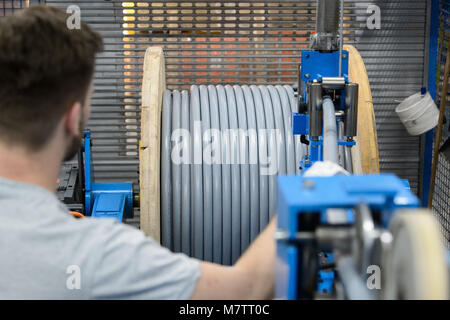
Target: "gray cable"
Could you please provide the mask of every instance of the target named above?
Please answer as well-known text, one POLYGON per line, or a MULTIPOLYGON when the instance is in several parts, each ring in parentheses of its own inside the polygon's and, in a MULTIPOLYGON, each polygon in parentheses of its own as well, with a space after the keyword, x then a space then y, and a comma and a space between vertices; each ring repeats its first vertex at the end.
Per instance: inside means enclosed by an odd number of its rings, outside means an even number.
POLYGON ((213 148, 212 149, 213 153, 211 155, 212 159, 213 205, 213 252, 213 262, 220 263, 222 259, 222 179, 221 165, 222 161, 222 154, 221 149, 222 149, 220 125, 218 101, 216 87, 212 85, 208 86, 210 111, 212 143, 213 148))
POLYGON ((191 232, 191 240, 193 244, 193 256, 198 259, 203 259, 203 187, 202 156, 202 134, 201 127, 199 127, 201 119, 199 92, 198 87, 193 85, 191 88, 190 113, 191 114, 190 123, 192 142, 191 148, 192 152, 191 157, 193 162, 191 174, 191 198, 193 222, 191 232))
POLYGON ((241 223, 240 227, 241 231, 240 233, 241 243, 241 252, 250 245, 250 203, 249 199, 250 189, 250 182, 249 155, 248 141, 245 133, 247 130, 247 118, 244 98, 242 88, 236 85, 233 88, 235 92, 236 101, 238 117, 239 131, 240 159, 241 181, 241 223))
POLYGON ((345 169, 351 174, 353 173, 353 165, 352 160, 351 147, 349 146, 345 146, 344 149, 344 156, 345 160, 344 161, 345 165, 345 169))
MULTIPOLYGON (((300 135, 295 135, 294 137, 295 155, 295 162, 296 174, 300 174, 300 162, 305 154, 305 148, 304 150, 305 145, 301 143, 300 135)), ((298 113, 298 105, 297 101, 295 97, 293 88, 291 86, 285 85, 284 87, 288 95, 290 103, 292 113, 298 113)), ((292 123, 292 117, 291 119, 291 125, 292 123)))
POLYGON ((171 167, 170 154, 171 144, 170 137, 171 133, 172 101, 172 96, 171 91, 166 90, 163 96, 162 119, 161 146, 161 164, 160 168, 161 176, 161 234, 162 234, 161 241, 162 245, 170 249, 173 249, 172 236, 172 198, 171 194, 172 190, 171 181, 171 167))
POLYGON ((333 103, 330 97, 325 96, 323 100, 322 109, 323 107, 323 160, 338 163, 338 157, 337 134, 337 130, 335 112, 335 108, 333 103))
POLYGON ((216 89, 217 91, 219 106, 220 127, 222 134, 222 191, 222 263, 226 265, 231 265, 231 241, 232 237, 231 230, 232 201, 231 180, 231 165, 230 152, 229 123, 228 108, 227 97, 223 86, 219 85, 216 89))
POLYGON ((286 143, 284 125, 283 113, 281 107, 281 103, 280 98, 277 91, 273 86, 269 85, 267 88, 270 94, 271 100, 272 100, 273 112, 275 123, 275 127, 277 130, 277 141, 278 167, 278 174, 286 175, 287 171, 286 162, 286 143))
POLYGON ((163 245, 175 251, 179 251, 199 259, 230 265, 237 261, 249 244, 267 224, 270 218, 276 211, 277 174, 295 173, 298 154, 302 155, 291 132, 291 112, 295 112, 295 98, 291 87, 255 86, 194 86, 189 91, 168 91, 164 93, 161 130, 161 229, 163 245), (271 139, 270 133, 277 130, 278 137, 271 139), (212 137, 203 133, 210 133, 212 128, 212 137), (182 129, 175 135, 176 129, 182 129))
MULTIPOLYGON (((340 145, 338 147, 338 162, 341 167, 345 168, 344 150, 344 146, 340 145)), ((343 137, 344 129, 344 122, 342 121, 338 121, 338 127, 337 125, 338 134, 338 138, 339 140, 343 140, 344 136, 343 137)))
POLYGON ((278 148, 279 146, 277 142, 275 129, 276 129, 274 117, 273 106, 271 97, 269 92, 266 86, 259 85, 258 87, 262 96, 266 121, 266 127, 268 131, 268 135, 267 139, 268 143, 268 156, 270 169, 269 182, 269 218, 276 212, 277 182, 277 175, 279 171, 278 156, 278 148))
POLYGON ((213 201, 212 178, 212 169, 210 155, 204 152, 207 147, 211 142, 210 130, 211 126, 210 115, 210 105, 207 87, 201 84, 200 89, 200 100, 202 123, 202 127, 203 147, 202 151, 203 155, 203 200, 204 205, 203 218, 203 223, 204 259, 206 261, 212 262, 213 254, 213 201))
POLYGON ((286 144, 286 151, 287 173, 289 175, 294 175, 296 170, 295 159, 294 141, 292 132, 291 123, 291 117, 292 113, 291 111, 290 102, 286 90, 281 86, 277 84, 276 88, 280 98, 281 103, 281 107, 283 114, 284 125, 286 144))
MULTIPOLYGON (((191 179, 190 172, 190 154, 189 150, 191 150, 190 140, 188 135, 183 136, 183 154, 187 159, 187 161, 182 163, 181 168, 182 173, 181 178, 181 200, 182 204, 181 209, 181 246, 182 252, 188 255, 192 255, 190 235, 191 220, 191 193, 190 195, 191 188, 190 183, 191 179)), ((189 103, 189 96, 187 91, 183 90, 181 94, 182 98, 181 109, 181 126, 187 135, 190 131, 189 114, 190 116, 189 103)))
POLYGON ((258 134, 258 141, 259 185, 259 231, 262 231, 265 226, 267 225, 269 217, 269 176, 268 178, 269 169, 262 166, 267 163, 268 155, 268 149, 266 130, 266 122, 263 103, 260 91, 254 84, 250 88, 252 92, 254 103, 255 101, 255 110, 258 134))
MULTIPOLYGON (((169 155, 171 160, 171 167, 172 189, 172 214, 173 226, 172 230, 173 240, 173 252, 181 252, 181 170, 180 163, 177 163, 177 161, 173 161, 172 156, 173 146, 169 155)), ((181 96, 179 91, 175 90, 172 93, 172 124, 171 133, 176 132, 180 129, 181 125, 181 96)), ((171 141, 175 144, 179 143, 178 141, 174 141, 171 136, 171 141)))
MULTIPOLYGON (((260 213, 259 202, 259 192, 260 186, 259 179, 258 142, 257 127, 255 109, 253 96, 249 87, 245 85, 242 88, 244 95, 247 117, 248 126, 249 148, 249 159, 250 181, 250 235, 250 242, 254 240, 259 233, 259 217, 260 213)), ((243 252, 246 248, 242 248, 243 252)))
POLYGON ((229 121, 231 132, 230 139, 231 161, 232 187, 232 221, 231 230, 232 234, 231 245, 231 263, 234 264, 241 254, 240 247, 240 230, 241 208, 241 174, 239 162, 240 156, 239 138, 237 134, 238 127, 239 129, 235 94, 234 90, 229 84, 225 88, 227 97, 229 121))

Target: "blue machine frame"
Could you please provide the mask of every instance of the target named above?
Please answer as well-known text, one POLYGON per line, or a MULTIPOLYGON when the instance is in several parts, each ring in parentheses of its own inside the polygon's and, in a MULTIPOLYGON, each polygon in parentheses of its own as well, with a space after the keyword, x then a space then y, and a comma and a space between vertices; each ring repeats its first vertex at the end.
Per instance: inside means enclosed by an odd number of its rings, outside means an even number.
MULTIPOLYGON (((280 176, 278 180, 278 229, 286 233, 286 238, 277 241, 276 284, 276 298, 283 299, 302 299, 298 291, 298 280, 300 269, 298 264, 301 248, 294 243, 299 229, 299 216, 305 213, 319 213, 321 224, 327 224, 326 210, 332 208, 353 210, 360 203, 367 204, 370 209, 381 213, 381 226, 386 229, 392 216, 396 209, 407 208, 415 208, 419 206, 419 199, 408 190, 402 180, 391 174, 382 174, 380 175, 338 176, 326 177, 280 176)), ((322 281, 333 282, 334 274, 321 274, 322 281)), ((348 220, 349 225, 354 221, 350 214, 348 220)), ((322 283, 318 289, 330 287, 322 283)))
POLYGON ((84 165, 85 199, 85 215, 95 218, 112 218, 122 222, 124 217, 129 218, 133 218, 133 192, 132 183, 126 182, 100 183, 92 182, 91 161, 91 141, 90 132, 88 129, 84 134, 84 165))
MULTIPOLYGON (((300 73, 300 91, 302 94, 300 98, 302 102, 306 103, 307 99, 307 83, 315 81, 321 83, 324 77, 339 77, 339 65, 340 55, 339 51, 328 52, 324 52, 309 50, 303 50, 301 54, 301 59, 302 63, 300 73)), ((299 163, 301 168, 309 168, 314 162, 323 160, 323 142, 320 138, 318 141, 310 141, 308 156, 299 163)), ((292 130, 294 135, 308 135, 309 116, 306 114, 293 113, 291 122, 292 130)), ((342 50, 342 76, 347 84, 348 82, 348 55, 348 51, 342 50)), ((355 141, 350 141, 338 140, 339 145, 350 146, 355 146, 355 141)), ((345 99, 341 98, 340 105, 336 106, 336 109, 345 110, 345 99)), ((345 88, 340 90, 341 97, 345 97, 345 88)))
MULTIPOLYGON (((316 80, 321 83, 323 77, 339 77, 339 60, 340 58, 339 51, 328 52, 324 52, 307 50, 303 50, 301 54, 301 62, 302 62, 300 74, 301 84, 301 92, 306 93, 306 88, 307 82, 312 82, 316 80)), ((342 52, 342 76, 347 84, 348 80, 348 51, 344 50, 342 52)), ((341 98, 341 104, 337 109, 344 109, 344 100, 341 98)), ((307 102, 305 93, 302 98, 303 102, 307 102)))
MULTIPOLYGON (((278 230, 288 235, 277 243, 277 265, 276 298, 298 299, 305 298, 298 291, 298 279, 301 269, 298 258, 302 256, 300 245, 294 241, 299 230, 299 216, 304 213, 320 213, 320 224, 328 225, 326 210, 332 208, 347 209, 347 224, 352 225, 354 221, 353 209, 362 202, 368 205, 370 209, 381 212, 382 227, 386 228, 394 211, 399 208, 419 206, 419 201, 411 192, 404 182, 393 175, 366 175, 362 176, 344 176, 308 178, 300 176, 286 176, 278 178, 278 230), (303 183, 308 180, 308 184, 303 183)), ((302 53, 299 90, 300 102, 307 103, 307 90, 308 82, 316 82, 321 83, 324 77, 343 77, 346 85, 348 82, 348 51, 342 51, 342 72, 339 74, 339 63, 340 55, 339 51, 327 52, 304 50, 302 53)), ((305 170, 316 162, 323 160, 323 133, 315 140, 309 139, 309 154, 301 161, 300 166, 305 170)), ((292 113, 292 129, 294 135, 309 135, 309 114, 292 113)), ((320 292, 331 292, 335 278, 334 271, 317 270, 317 277, 316 290, 320 292)), ((341 98, 339 103, 335 106, 336 110, 345 110, 345 86, 336 89, 341 98)), ((338 144, 351 147, 356 144, 352 139, 344 140, 338 139, 338 144)), ((326 263, 332 263, 334 259, 331 252, 324 253, 326 263)), ((336 121, 343 120, 338 115, 336 121)))
MULTIPOLYGON (((436 95, 436 83, 437 61, 437 52, 439 32, 439 20, 440 0, 431 0, 431 11, 430 20, 429 49, 428 54, 429 58, 428 79, 428 89, 431 96, 434 99, 436 95)), ((434 134, 434 128, 425 134, 424 160, 423 167, 423 175, 422 179, 423 183, 422 192, 422 206, 427 208, 430 188, 432 165, 434 134)))

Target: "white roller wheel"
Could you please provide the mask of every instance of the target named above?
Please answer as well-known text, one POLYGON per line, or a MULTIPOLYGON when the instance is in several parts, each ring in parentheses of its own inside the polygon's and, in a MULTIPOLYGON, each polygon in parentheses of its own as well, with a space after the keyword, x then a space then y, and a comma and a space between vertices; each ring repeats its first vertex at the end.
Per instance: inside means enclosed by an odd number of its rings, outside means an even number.
POLYGON ((384 269, 383 272, 384 278, 382 291, 384 299, 405 299, 409 300, 448 299, 448 280, 447 267, 445 257, 445 251, 439 229, 433 216, 429 211, 420 209, 421 210, 404 210, 396 214, 390 224, 390 230, 393 236, 393 244, 390 250, 386 254, 383 260, 384 269))

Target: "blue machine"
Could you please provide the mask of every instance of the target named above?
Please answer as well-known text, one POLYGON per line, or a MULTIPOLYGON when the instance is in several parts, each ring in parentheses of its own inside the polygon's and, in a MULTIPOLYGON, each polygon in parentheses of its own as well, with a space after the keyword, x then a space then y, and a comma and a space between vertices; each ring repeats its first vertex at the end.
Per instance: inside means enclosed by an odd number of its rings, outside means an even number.
MULTIPOLYGON (((329 250, 340 242, 333 240, 333 235, 353 230, 354 215, 358 210, 358 206, 362 204, 366 205, 370 211, 376 213, 378 227, 386 228, 395 210, 403 208, 415 208, 419 206, 419 200, 406 188, 402 180, 391 174, 375 175, 320 177, 286 176, 278 177, 278 223, 276 275, 276 297, 282 299, 307 299, 314 298, 314 292, 323 293, 330 293, 333 285, 334 275, 332 270, 324 271, 320 270, 320 252, 329 250), (330 221, 331 209, 340 209, 348 214, 338 223, 330 221), (316 283, 308 282, 312 280, 318 279, 316 283)), ((327 252, 327 263, 333 263, 333 256, 327 252)))
POLYGON ((298 89, 299 91, 299 113, 292 113, 292 126, 293 134, 305 136, 309 134, 309 154, 302 160, 301 167, 306 168, 310 167, 314 162, 324 160, 323 153, 323 127, 322 122, 323 116, 323 109, 322 105, 325 99, 332 101, 334 110, 341 112, 336 115, 336 120, 345 123, 345 128, 341 128, 343 137, 345 135, 346 139, 339 139, 338 145, 350 148, 356 143, 352 140, 356 133, 357 107, 358 85, 350 83, 348 77, 348 52, 344 50, 337 51, 309 50, 304 50, 301 55, 302 59, 302 64, 300 70, 298 89))
POLYGON ((93 182, 92 181, 91 148, 91 142, 90 131, 85 131, 84 136, 84 189, 85 200, 84 204, 85 210, 85 215, 95 218, 112 218, 121 221, 125 218, 133 218, 133 192, 132 183, 126 182, 103 183, 93 182))
MULTIPOLYGON (((332 254, 336 246, 342 246, 344 252, 353 252, 348 246, 359 239, 354 234, 358 227, 363 228, 362 217, 380 229, 387 228, 393 212, 400 208, 413 208, 419 206, 419 201, 405 186, 405 182, 392 175, 380 175, 344 176, 330 177, 281 176, 278 180, 278 209, 276 297, 282 299, 310 299, 320 295, 329 295, 335 290, 336 276, 336 260, 332 254)), ((330 161, 338 164, 337 147, 344 146, 346 158, 338 161, 352 174, 351 155, 350 150, 355 144, 354 138, 357 131, 358 85, 350 82, 348 74, 348 52, 342 49, 342 35, 338 37, 339 1, 327 0, 318 0, 316 33, 311 37, 311 50, 302 50, 298 89, 299 113, 292 113, 292 129, 294 135, 302 135, 301 141, 309 146, 309 151, 300 164, 302 172, 318 161, 330 161)), ((367 260, 360 249, 360 266, 367 260)))

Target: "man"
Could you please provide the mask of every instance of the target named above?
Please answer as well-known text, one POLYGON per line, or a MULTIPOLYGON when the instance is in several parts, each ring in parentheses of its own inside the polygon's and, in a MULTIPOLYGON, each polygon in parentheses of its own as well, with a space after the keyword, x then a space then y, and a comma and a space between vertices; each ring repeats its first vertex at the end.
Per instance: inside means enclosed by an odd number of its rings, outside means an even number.
POLYGON ((74 157, 80 145, 82 133, 90 111, 89 99, 91 94, 95 55, 102 49, 102 38, 83 23, 80 30, 69 30, 66 26, 67 15, 63 10, 45 6, 35 6, 0 21, 0 282, 0 299, 183 299, 192 298, 215 299, 219 298, 252 299, 270 298, 273 292, 275 247, 273 237, 275 224, 273 220, 233 267, 227 267, 195 260, 184 255, 172 253, 134 228, 106 219, 74 219, 55 195, 55 186, 61 162, 74 157))

